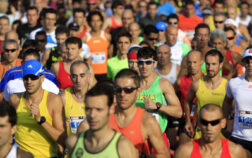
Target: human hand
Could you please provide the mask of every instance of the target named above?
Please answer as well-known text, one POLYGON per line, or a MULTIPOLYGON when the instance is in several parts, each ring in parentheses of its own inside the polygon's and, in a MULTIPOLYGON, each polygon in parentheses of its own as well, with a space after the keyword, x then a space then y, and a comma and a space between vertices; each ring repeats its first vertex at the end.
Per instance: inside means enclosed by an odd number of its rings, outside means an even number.
POLYGON ((156 110, 157 108, 156 103, 150 99, 146 97, 144 97, 145 108, 149 110, 156 110))

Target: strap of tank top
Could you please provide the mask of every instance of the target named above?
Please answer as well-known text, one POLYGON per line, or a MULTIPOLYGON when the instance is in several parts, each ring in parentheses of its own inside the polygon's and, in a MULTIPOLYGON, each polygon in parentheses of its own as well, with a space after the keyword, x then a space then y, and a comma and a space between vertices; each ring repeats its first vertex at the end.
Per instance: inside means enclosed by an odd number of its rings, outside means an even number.
POLYGON ((222 137, 221 141, 222 139, 222 151, 221 158, 231 158, 231 155, 229 149, 229 141, 227 139, 223 139, 222 137))
POLYGON ((92 37, 90 33, 90 32, 86 32, 87 39, 87 43, 91 38, 92 37))
POLYGON ((106 40, 105 33, 102 29, 101 34, 100 36, 102 36, 100 37, 106 40))
POLYGON ((115 20, 114 16, 111 16, 111 27, 113 27, 117 25, 117 24, 115 20))
POLYGON ((202 158, 201 154, 200 153, 199 142, 198 138, 197 140, 193 140, 193 149, 191 154, 191 158, 202 158))
POLYGON ((235 66, 234 63, 231 52, 232 51, 228 50, 227 49, 226 54, 228 61, 230 61, 231 62, 233 67, 235 66))

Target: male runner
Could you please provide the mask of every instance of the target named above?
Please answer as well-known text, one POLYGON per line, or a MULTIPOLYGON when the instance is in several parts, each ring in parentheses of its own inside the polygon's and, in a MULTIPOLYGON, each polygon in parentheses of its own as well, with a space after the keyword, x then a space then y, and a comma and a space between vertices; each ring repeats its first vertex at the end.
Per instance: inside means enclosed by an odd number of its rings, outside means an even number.
POLYGON ((207 157, 230 158, 247 158, 246 153, 244 149, 239 145, 237 145, 234 143, 226 139, 222 138, 221 139, 220 132, 221 134, 221 129, 225 127, 226 123, 222 110, 220 106, 215 104, 208 104, 203 106, 200 110, 199 115, 199 125, 201 129, 202 133, 202 138, 200 139, 194 140, 179 147, 176 152, 175 154, 175 158, 198 158, 207 157))
POLYGON ((162 134, 159 126, 155 119, 143 109, 139 107, 136 107, 136 101, 137 97, 140 92, 140 79, 137 72, 133 70, 129 69, 123 69, 116 75, 115 80, 115 87, 117 103, 116 112, 111 115, 109 125, 110 123, 110 127, 121 133, 126 137, 129 138, 142 155, 144 157, 149 157, 153 156, 152 153, 151 147, 155 149, 156 153, 156 157, 170 157, 169 152, 162 137, 162 134))
POLYGON ((69 153, 69 157, 74 158, 86 157, 90 158, 97 157, 103 158, 107 157, 114 158, 138 158, 138 153, 130 141, 119 133, 110 128, 108 123, 110 115, 114 112, 113 104, 114 96, 114 91, 111 87, 106 84, 98 84, 86 93, 85 102, 85 110, 90 128, 87 132, 83 132, 79 135, 73 135, 69 136, 66 142, 69 153))

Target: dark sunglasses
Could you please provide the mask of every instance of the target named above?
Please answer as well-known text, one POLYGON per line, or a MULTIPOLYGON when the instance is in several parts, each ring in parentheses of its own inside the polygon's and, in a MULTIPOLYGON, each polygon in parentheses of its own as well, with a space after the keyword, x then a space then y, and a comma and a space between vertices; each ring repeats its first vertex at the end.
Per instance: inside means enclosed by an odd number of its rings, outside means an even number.
POLYGON ((220 24, 224 23, 224 21, 213 21, 215 22, 213 23, 220 24))
POLYGON ((23 80, 27 81, 29 78, 33 81, 36 80, 40 79, 39 78, 39 76, 31 75, 27 75, 23 77, 23 80))
POLYGON ((173 22, 175 23, 169 22, 167 23, 170 25, 177 25, 179 23, 177 22, 173 22))
POLYGON ((236 37, 232 36, 234 37, 227 37, 228 40, 232 40, 236 37))
POLYGON ((159 39, 157 38, 148 38, 149 40, 154 41, 154 40, 157 41, 159 39))
POLYGON ((215 125, 219 124, 222 118, 220 119, 219 119, 211 121, 207 121, 203 119, 200 119, 200 123, 205 126, 209 126, 208 125, 210 122, 211 126, 215 126, 215 125))
POLYGON ((6 49, 3 51, 8 52, 14 52, 18 49, 6 49))
POLYGON ((137 61, 138 65, 143 65, 145 62, 146 65, 150 65, 155 61, 153 60, 139 60, 137 61))
POLYGON ((115 92, 117 93, 121 93, 123 91, 127 94, 129 94, 133 92, 135 90, 139 88, 135 87, 129 87, 131 86, 125 87, 115 86, 115 92))

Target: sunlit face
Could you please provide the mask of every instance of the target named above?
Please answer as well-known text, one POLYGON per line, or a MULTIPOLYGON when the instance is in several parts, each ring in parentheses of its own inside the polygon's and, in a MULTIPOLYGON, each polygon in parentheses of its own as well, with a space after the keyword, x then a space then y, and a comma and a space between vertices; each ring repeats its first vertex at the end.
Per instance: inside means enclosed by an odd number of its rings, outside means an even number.
POLYGON ((26 90, 27 93, 32 94, 36 93, 41 87, 43 80, 44 82, 44 77, 45 77, 44 75, 37 77, 34 75, 28 75, 23 77, 24 86, 26 90))
POLYGON ((206 57, 206 62, 205 60, 206 64, 207 76, 210 78, 212 78, 219 74, 219 72, 223 65, 223 63, 219 63, 219 57, 217 55, 215 56, 210 55, 206 57))
POLYGON ((247 8, 249 8, 248 5, 244 4, 240 6, 241 15, 245 16, 249 14, 248 13, 249 9, 247 8))
POLYGON ((67 38, 67 34, 66 33, 62 33, 60 34, 56 34, 57 45, 59 45, 63 43, 64 43, 67 38))
POLYGON ((121 36, 118 40, 117 44, 118 46, 119 52, 122 54, 127 54, 128 48, 130 47, 131 43, 129 37, 125 36, 121 36))
POLYGON ((175 45, 177 41, 178 33, 178 32, 177 28, 173 27, 168 27, 166 31, 166 37, 167 43, 171 46, 175 45))
POLYGON ((229 30, 225 32, 226 34, 227 42, 226 43, 226 47, 229 49, 233 47, 235 45, 236 37, 234 34, 235 33, 231 30, 229 30))
POLYGON ((103 23, 99 15, 93 15, 91 19, 90 25, 91 23, 91 28, 96 31, 99 31, 102 27, 103 23))
POLYGON ((215 12, 224 12, 224 8, 223 4, 220 3, 216 3, 214 9, 215 12))
POLYGON ((234 19, 235 20, 237 16, 237 12, 236 8, 228 8, 227 13, 228 18, 234 19))
POLYGON ((168 22, 167 21, 168 26, 172 26, 178 28, 179 24, 177 19, 175 18, 170 18, 168 22))
POLYGON ((225 17, 223 16, 215 16, 214 19, 214 24, 217 30, 218 29, 224 30, 224 25, 225 17))
POLYGON ((74 15, 74 22, 76 22, 79 26, 83 26, 85 19, 85 15, 83 15, 83 12, 76 12, 74 15))
POLYGON ((139 25, 136 23, 132 23, 129 27, 129 33, 131 34, 132 38, 136 38, 139 37, 139 36, 141 32, 139 25))
POLYGON ((162 46, 159 46, 157 53, 157 58, 158 64, 162 65, 166 65, 170 63, 170 57, 171 55, 169 46, 165 45, 160 45, 162 46))
POLYGON ((108 124, 110 114, 112 114, 112 110, 108 105, 108 97, 105 95, 100 95, 96 96, 88 96, 85 101, 85 110, 87 118, 87 120, 89 124, 90 130, 95 131, 99 131, 105 128, 108 124))
POLYGON ((3 147, 9 145, 12 140, 12 136, 15 134, 16 130, 16 125, 14 126, 13 127, 9 121, 9 116, 5 115, 7 116, 0 117, 0 148, 4 149, 3 148, 3 147))
POLYGON ((243 59, 243 64, 246 70, 245 69, 246 76, 251 77, 252 75, 252 58, 250 57, 243 59))
POLYGON ((193 75, 198 74, 201 70, 201 62, 202 64, 201 59, 200 52, 196 51, 194 51, 190 53, 187 58, 187 64, 188 72, 189 72, 193 75))
POLYGON ((151 32, 147 38, 146 41, 148 42, 152 49, 155 49, 156 44, 157 46, 158 38, 158 33, 151 32))
POLYGON ((16 44, 15 43, 11 43, 6 45, 4 50, 2 51, 4 51, 4 55, 5 59, 7 62, 7 63, 11 63, 17 60, 19 53, 19 51, 16 44))
POLYGON ((223 51, 225 48, 225 41, 224 43, 223 39, 218 38, 214 38, 212 42, 212 46, 220 51, 223 51))
POLYGON ((190 5, 186 5, 185 8, 185 12, 186 16, 191 17, 195 14, 195 10, 194 5, 188 4, 190 5))
POLYGON ((9 32, 10 27, 9 22, 7 19, 0 19, 0 34, 5 34, 8 30, 9 32))
POLYGON ((139 75, 139 70, 137 62, 137 59, 128 59, 129 69, 131 69, 137 71, 139 75))
POLYGON ((148 59, 143 58, 139 58, 138 61, 138 63, 139 71, 142 77, 146 77, 151 76, 154 72, 154 68, 156 67, 157 63, 157 62, 152 59, 154 58, 146 58, 148 59), (140 64, 139 61, 142 61, 143 63, 144 64, 140 64), (147 62, 151 61, 149 65, 148 66, 147 62))
POLYGON ((197 46, 201 46, 203 47, 207 45, 208 45, 209 39, 210 39, 209 30, 206 28, 199 28, 196 33, 197 46))
POLYGON ((53 30, 55 26, 56 22, 56 14, 51 13, 47 13, 45 16, 45 21, 44 19, 45 24, 45 28, 48 30, 53 30))
POLYGON ((30 9, 32 10, 28 10, 27 13, 27 17, 28 23, 32 25, 36 24, 39 17, 38 13, 36 9, 30 9))
POLYGON ((202 134, 202 138, 205 142, 209 143, 213 142, 217 139, 220 138, 221 130, 221 129, 225 127, 226 123, 226 120, 221 118, 223 117, 222 116, 219 110, 209 111, 203 110, 201 113, 201 117, 199 121, 199 126, 201 130, 202 134), (220 120, 220 122, 219 123, 215 125, 211 125, 209 122, 208 125, 203 125, 200 120, 202 119, 208 121, 220 120))
POLYGON ((85 88, 88 84, 87 85, 89 78, 90 75, 88 70, 85 64, 79 64, 74 66, 73 67, 71 74, 70 74, 72 82, 73 82, 73 86, 75 89, 80 91, 80 90, 85 88))
POLYGON ((67 52, 67 56, 70 61, 73 61, 79 57, 81 50, 82 49, 78 47, 78 44, 72 44, 70 43, 66 45, 67 52))
POLYGON ((148 12, 150 16, 151 17, 155 17, 157 13, 158 9, 157 11, 157 6, 155 5, 149 5, 148 12))
POLYGON ((131 10, 125 10, 123 14, 122 15, 122 22, 125 28, 128 28, 130 24, 134 22, 134 18, 133 14, 131 10))

